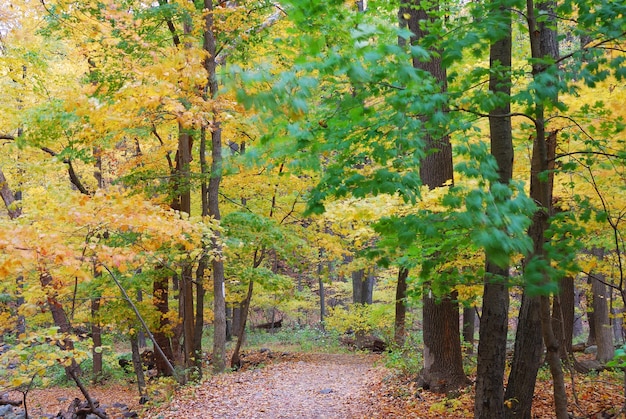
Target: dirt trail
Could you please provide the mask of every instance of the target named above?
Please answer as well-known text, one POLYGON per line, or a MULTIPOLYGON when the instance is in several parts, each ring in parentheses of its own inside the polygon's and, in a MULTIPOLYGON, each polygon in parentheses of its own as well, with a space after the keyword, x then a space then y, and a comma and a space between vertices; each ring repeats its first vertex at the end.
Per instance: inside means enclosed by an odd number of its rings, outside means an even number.
POLYGON ((152 413, 147 417, 164 419, 177 418, 243 418, 248 419, 303 418, 307 419, 330 418, 366 418, 376 417, 375 397, 369 397, 373 385, 378 382, 387 372, 384 368, 373 366, 377 357, 370 355, 336 354, 314 354, 301 357, 299 361, 274 364, 261 369, 251 370, 239 373, 220 375, 198 386, 183 392, 157 413, 152 413))

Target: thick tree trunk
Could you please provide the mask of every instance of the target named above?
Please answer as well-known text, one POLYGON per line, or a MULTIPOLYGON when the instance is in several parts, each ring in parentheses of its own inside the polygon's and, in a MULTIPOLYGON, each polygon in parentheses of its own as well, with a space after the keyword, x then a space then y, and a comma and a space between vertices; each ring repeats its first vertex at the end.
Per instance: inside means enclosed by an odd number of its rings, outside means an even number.
POLYGON ((395 303, 394 337, 394 342, 398 348, 402 348, 404 345, 406 337, 406 307, 407 281, 409 270, 404 267, 400 267, 398 272, 396 292, 395 303))
POLYGON ((504 416, 504 385, 503 380, 507 349, 506 344, 508 325, 508 310, 509 306, 508 283, 508 269, 495 266, 488 262, 486 270, 485 284, 483 296, 483 308, 481 317, 477 364, 476 394, 475 399, 474 414, 475 418, 499 418, 504 416))
MULTIPOLYGON (((462 355, 460 340, 459 309, 455 295, 442 296, 439 303, 425 286, 424 295, 424 368, 421 374, 421 383, 434 391, 448 391, 470 383, 463 372, 462 355)), ((437 132, 427 132, 423 134, 424 138, 426 155, 421 161, 420 176, 422 183, 432 189, 446 185, 453 180, 453 171, 452 150, 449 137, 444 134, 444 126, 437 132)), ((415 44, 428 35, 428 22, 438 18, 439 2, 428 2, 417 0, 403 0, 400 6, 399 15, 400 25, 408 27, 414 35, 410 43, 415 44)), ((440 83, 442 92, 447 92, 447 75, 442 63, 440 54, 435 54, 426 62, 413 58, 413 67, 429 72, 440 83)))
POLYGON ((371 304, 373 296, 374 277, 371 272, 366 273, 364 269, 360 269, 362 270, 352 272, 353 298, 353 303, 358 304, 371 304))
MULTIPOLYGON (((500 267, 487 260, 486 264, 484 284, 483 307, 481 318, 477 364, 476 394, 474 412, 475 418, 499 418, 504 416, 504 386, 503 379, 506 360, 506 349, 508 325, 509 296, 508 291, 508 267, 500 267)), ((511 181, 514 156, 511 120, 507 115, 511 112, 509 100, 504 104, 492 110, 489 117, 491 152, 498 164, 499 182, 507 185, 511 181)), ((512 45, 511 24, 511 10, 499 8, 492 12, 501 14, 506 23, 506 30, 502 33, 500 38, 492 42, 490 49, 490 66, 495 71, 489 82, 489 90, 495 93, 502 93, 509 97, 511 93, 511 78, 510 74, 512 45)))
POLYGON ((456 292, 444 297, 439 302, 431 292, 426 291, 423 300, 424 307, 423 312, 424 368, 420 377, 419 384, 426 389, 434 392, 445 393, 470 384, 463 370, 462 355, 460 341, 459 308, 456 298, 456 292))
POLYGON ((519 316, 518 326, 516 334, 513 359, 511 363, 511 369, 504 398, 506 402, 505 418, 513 418, 530 419, 532 403, 537 374, 541 361, 543 349, 541 330, 541 320, 539 316, 539 298, 529 296, 523 293, 519 316))

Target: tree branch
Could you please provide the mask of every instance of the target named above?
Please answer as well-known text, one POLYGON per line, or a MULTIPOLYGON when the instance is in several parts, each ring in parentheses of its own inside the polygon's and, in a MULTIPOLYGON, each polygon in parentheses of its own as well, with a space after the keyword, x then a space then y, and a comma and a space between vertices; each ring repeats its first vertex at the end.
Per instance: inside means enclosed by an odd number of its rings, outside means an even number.
MULTIPOLYGON (((276 23, 283 14, 288 15, 278 2, 273 4, 277 11, 268 16, 266 20, 257 26, 249 29, 243 33, 247 35, 252 34, 256 34, 269 27, 276 23)), ((242 38, 240 35, 236 40, 229 44, 219 49, 216 53, 215 60, 216 64, 220 65, 224 64, 229 55, 238 45, 242 38)))

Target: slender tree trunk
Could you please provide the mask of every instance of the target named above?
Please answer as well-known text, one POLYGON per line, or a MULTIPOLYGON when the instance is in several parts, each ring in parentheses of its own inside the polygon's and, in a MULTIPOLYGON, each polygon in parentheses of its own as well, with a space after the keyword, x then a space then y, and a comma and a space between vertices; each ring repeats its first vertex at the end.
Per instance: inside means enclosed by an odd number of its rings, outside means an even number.
POLYGON ((476 308, 472 306, 467 307, 463 307, 462 319, 463 319, 462 333, 463 341, 467 346, 465 350, 465 354, 473 354, 474 352, 475 333, 476 319, 476 308))
POLYGON ((195 357, 195 321, 194 300, 192 270, 192 265, 186 264, 182 267, 181 280, 182 285, 180 297, 182 300, 182 312, 183 334, 184 364, 186 368, 193 368, 196 364, 195 357))
MULTIPOLYGON (((140 329, 137 334, 137 338, 139 347, 141 348, 145 348, 147 346, 146 341, 146 337, 145 332, 141 329, 140 329)), ((137 303, 139 303, 143 302, 143 292, 141 289, 137 289, 137 303)))
POLYGON ((162 349, 163 353, 167 359, 165 359, 159 354, 156 355, 156 365, 158 373, 161 375, 169 376, 171 373, 168 362, 174 359, 173 352, 170 340, 168 336, 164 331, 168 329, 170 324, 168 317, 169 311, 169 279, 161 270, 157 270, 156 277, 153 282, 153 304, 156 308, 159 316, 158 326, 154 333, 154 337, 157 344, 162 349))
POLYGON ((325 290, 324 286, 323 269, 323 263, 322 259, 324 251, 321 248, 319 252, 318 268, 317 266, 318 281, 320 300, 320 324, 323 330, 324 326, 324 322, 326 311, 325 290))
MULTIPOLYGON (((484 284, 483 307, 481 318, 477 364, 476 392, 474 414, 476 418, 499 418, 504 416, 504 385, 503 381, 506 358, 506 349, 508 325, 509 296, 508 289, 508 267, 499 267, 487 259, 486 264, 484 284)), ((510 112, 510 103, 508 99, 505 104, 492 110, 489 117, 491 152, 498 164, 499 182, 507 185, 511 181, 514 156, 513 148, 511 119, 507 116, 510 112)), ((499 39, 492 42, 490 49, 490 66, 494 71, 489 83, 490 91, 503 94, 510 98, 511 90, 511 77, 510 73, 512 44, 511 10, 500 7, 491 12, 500 14, 506 23, 506 29, 499 39)))
POLYGON ((241 367, 240 350, 243 343, 249 308, 251 299, 253 294, 254 282, 251 278, 250 280, 246 297, 242 304, 242 308, 241 321, 239 327, 237 331, 237 341, 231 359, 231 368, 237 368, 241 367))
POLYGON ((395 303, 394 337, 394 342, 398 348, 402 348, 404 345, 406 337, 406 313, 407 281, 409 270, 404 267, 400 267, 398 272, 396 292, 395 303))
MULTIPOLYGON (((223 372, 225 368, 226 324, 225 283, 224 264, 220 256, 212 259, 214 305, 213 372, 223 372)), ((221 218, 219 206, 219 193, 222 174, 222 129, 217 109, 214 113, 211 128, 211 174, 207 191, 207 195, 209 214, 213 219, 219 222, 221 218)), ((208 74, 207 86, 208 96, 212 99, 216 99, 218 94, 218 87, 216 71, 217 65, 216 56, 217 50, 214 29, 213 0, 204 0, 204 7, 206 11, 203 47, 207 54, 204 62, 204 66, 208 74)), ((213 249, 221 254, 222 248, 219 232, 216 231, 212 243, 213 249)))
POLYGON ((206 290, 204 282, 204 276, 209 264, 209 259, 207 255, 203 255, 200 259, 196 272, 196 308, 194 338, 194 363, 196 378, 199 381, 202 377, 202 361, 203 357, 202 342, 204 327, 204 299, 206 294, 206 290))
POLYGON ((596 360, 602 363, 606 362, 612 359, 615 353, 613 331, 610 324, 608 304, 608 295, 607 287, 604 282, 605 278, 602 273, 598 272, 593 274, 592 283, 593 307, 593 315, 596 337, 596 346, 597 344, 596 360))
MULTIPOLYGON (((586 342, 586 346, 591 346, 596 345, 596 327, 595 314, 593 308, 593 302, 594 300, 592 291, 588 291, 586 295, 587 310, 586 311, 589 330, 588 336, 586 342)), ((590 274, 587 279, 587 283, 592 287, 594 282, 592 277, 590 274)))
POLYGON ((560 280, 559 295, 554 297, 553 304, 553 326, 555 334, 560 341, 560 354, 563 361, 569 361, 569 357, 572 352, 572 346, 575 308, 574 299, 575 294, 574 283, 574 278, 571 276, 566 276, 560 280))
MULTIPOLYGON (((101 297, 95 297, 91 299, 91 330, 93 346, 92 351, 93 366, 92 370, 93 374, 93 383, 96 384, 102 379, 103 371, 102 335, 102 328, 100 324, 99 313, 101 302, 101 297)), ((100 271, 96 275, 101 276, 100 271)))
POLYGON ((132 362, 135 374, 137 378, 138 391, 141 399, 143 400, 146 395, 146 386, 142 363, 141 358, 138 335, 135 333, 131 333, 130 336, 132 362))
MULTIPOLYGON (((72 354, 74 347, 73 341, 68 337, 57 343, 59 347, 68 353, 70 364, 65 367, 65 371, 68 378, 75 382, 89 406, 92 412, 97 416, 103 418, 107 418, 106 414, 101 411, 94 402, 87 389, 82 382, 80 378, 81 374, 81 370, 80 366, 76 361, 72 354)), ((49 288, 53 281, 52 275, 46 271, 40 272, 40 282, 43 289, 49 291, 47 294, 47 303, 53 318, 54 323, 59 332, 68 336, 71 331, 70 323, 66 313, 61 304, 57 299, 55 293, 49 290, 49 288)))

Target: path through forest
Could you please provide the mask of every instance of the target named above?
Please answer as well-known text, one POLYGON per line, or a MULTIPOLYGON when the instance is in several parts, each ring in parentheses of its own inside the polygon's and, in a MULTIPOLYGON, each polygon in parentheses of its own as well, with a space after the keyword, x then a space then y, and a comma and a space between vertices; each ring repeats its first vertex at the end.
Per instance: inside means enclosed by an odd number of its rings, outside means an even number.
POLYGON ((312 354, 299 357, 295 362, 276 363, 265 367, 232 374, 222 374, 196 387, 190 388, 182 392, 173 400, 157 412, 150 413, 150 418, 270 418, 349 418, 378 417, 375 397, 371 397, 374 388, 388 372, 385 368, 375 365, 376 356, 359 354, 312 354))

